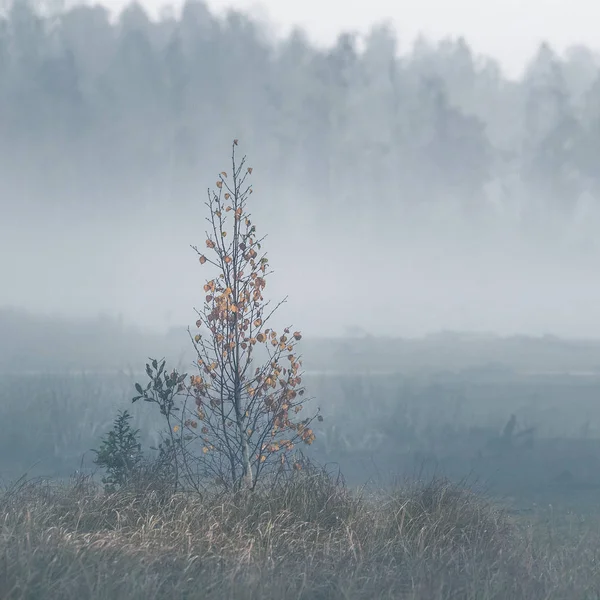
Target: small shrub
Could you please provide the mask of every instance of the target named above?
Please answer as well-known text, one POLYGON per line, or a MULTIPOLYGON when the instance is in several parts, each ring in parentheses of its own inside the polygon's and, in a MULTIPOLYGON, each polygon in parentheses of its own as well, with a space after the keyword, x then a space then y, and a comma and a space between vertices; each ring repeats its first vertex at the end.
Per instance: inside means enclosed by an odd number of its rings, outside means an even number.
POLYGON ((102 480, 106 492, 110 493, 127 484, 141 464, 143 457, 139 440, 139 430, 131 427, 130 421, 132 417, 127 410, 120 411, 114 422, 113 429, 107 433, 101 444, 100 448, 91 450, 97 455, 93 463, 106 470, 107 474, 102 480))

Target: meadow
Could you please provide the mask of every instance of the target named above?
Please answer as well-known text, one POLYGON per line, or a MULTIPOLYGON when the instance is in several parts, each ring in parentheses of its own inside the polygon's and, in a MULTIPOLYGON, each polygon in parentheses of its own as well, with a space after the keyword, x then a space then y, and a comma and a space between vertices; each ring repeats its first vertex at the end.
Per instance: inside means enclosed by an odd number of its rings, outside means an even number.
POLYGON ((482 340, 453 341, 465 351, 452 354, 455 363, 444 369, 447 339, 432 340, 420 356, 417 341, 396 371, 390 341, 367 340, 373 347, 344 354, 351 342, 314 343, 307 352, 305 384, 325 418, 315 429, 317 441, 305 451, 306 468, 271 487, 261 487, 247 498, 213 494, 205 497, 166 490, 155 482, 138 483, 109 495, 102 490, 92 451, 111 427, 118 410, 129 409, 149 457, 163 423, 152 405, 131 403, 135 383, 145 379, 139 368, 117 369, 107 362, 95 370, 90 363, 62 360, 63 370, 32 364, 3 369, 0 391, 0 504, 4 517, 0 533, 0 597, 8 599, 59 598, 410 598, 417 599, 600 598, 600 574, 598 566, 600 471, 600 378, 593 369, 593 352, 584 352, 588 365, 572 358, 579 350, 548 341, 544 357, 531 351, 536 341, 487 343, 487 356, 471 346, 482 340), (354 361, 363 365, 362 372, 347 367, 354 361), (545 362, 553 367, 552 373, 538 367, 545 362))

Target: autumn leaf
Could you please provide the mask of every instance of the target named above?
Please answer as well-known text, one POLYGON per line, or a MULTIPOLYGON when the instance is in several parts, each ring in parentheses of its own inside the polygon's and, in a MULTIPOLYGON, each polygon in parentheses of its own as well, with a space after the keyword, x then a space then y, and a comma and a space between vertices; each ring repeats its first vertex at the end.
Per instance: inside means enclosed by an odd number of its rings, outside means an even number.
POLYGON ((221 174, 222 175, 226 178, 227 178, 227 173, 224 171, 222 171, 221 174))
POLYGON ((301 333, 299 331, 295 331, 297 332, 294 332, 293 336, 295 340, 299 341, 302 337, 301 333))
POLYGON ((209 249, 213 249, 215 248, 215 244, 210 238, 206 240, 206 245, 209 249))
POLYGON ((248 167, 247 170, 249 174, 252 174, 253 169, 252 167, 248 167))
POLYGON ((216 186, 216 187, 220 189, 221 187, 222 189, 222 183, 221 181, 217 181, 216 186))
POLYGON ((179 431, 180 427, 177 425, 176 424, 173 428, 173 432, 176 433, 179 431))
POLYGON ((256 337, 257 341, 261 343, 262 343, 266 340, 266 336, 262 333, 259 333, 256 337))
POLYGON ((199 258, 200 265, 201 264, 205 264, 207 260, 205 256, 203 255, 202 254, 199 258))
POLYGON ((254 326, 257 327, 259 327, 262 323, 262 319, 258 318, 254 321, 254 326))

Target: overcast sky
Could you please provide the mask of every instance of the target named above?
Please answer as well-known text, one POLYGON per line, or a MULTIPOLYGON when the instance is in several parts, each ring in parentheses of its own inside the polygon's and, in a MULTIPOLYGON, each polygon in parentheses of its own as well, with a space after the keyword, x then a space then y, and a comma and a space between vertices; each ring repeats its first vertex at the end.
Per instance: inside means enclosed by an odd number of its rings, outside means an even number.
MULTIPOLYGON (((330 43, 341 30, 364 30, 372 23, 390 19, 398 33, 403 51, 420 31, 431 38, 464 35, 476 51, 494 56, 500 60, 509 76, 518 75, 541 41, 546 40, 561 52, 572 44, 584 44, 599 50, 598 27, 600 20, 600 3, 592 0, 497 0, 421 0, 409 4, 393 0, 269 0, 208 0, 207 4, 218 11, 233 7, 245 9, 257 15, 267 16, 280 33, 286 33, 293 24, 303 26, 315 42, 330 43)), ((163 0, 142 0, 141 3, 155 15, 167 3, 163 0)), ((127 0, 103 0, 104 4, 116 10, 127 4, 127 0)), ((169 2, 175 6, 180 6, 182 2, 169 2)))

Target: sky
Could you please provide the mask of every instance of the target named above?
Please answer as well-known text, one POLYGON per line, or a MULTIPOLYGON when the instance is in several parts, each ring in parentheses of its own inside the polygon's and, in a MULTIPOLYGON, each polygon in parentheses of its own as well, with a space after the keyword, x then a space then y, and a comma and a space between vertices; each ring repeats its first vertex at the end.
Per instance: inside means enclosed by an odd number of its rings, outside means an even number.
MULTIPOLYGON (((330 44, 342 30, 366 31, 373 23, 390 22, 398 34, 401 51, 406 51, 419 32, 433 40, 451 36, 464 36, 477 52, 498 58, 508 76, 518 77, 528 60, 543 41, 548 41, 561 53, 571 45, 584 44, 594 49, 600 49, 597 25, 600 21, 600 3, 589 0, 489 0, 421 0, 409 4, 390 0, 281 0, 207 0, 207 4, 215 11, 220 12, 232 8, 242 9, 269 21, 279 34, 284 35, 295 25, 304 28, 315 43, 330 44)), ((162 0, 140 0, 154 17, 166 3, 162 0)), ((126 4, 127 0, 103 0, 103 4, 118 12, 126 4)), ((182 2, 170 2, 176 9, 182 2)))

